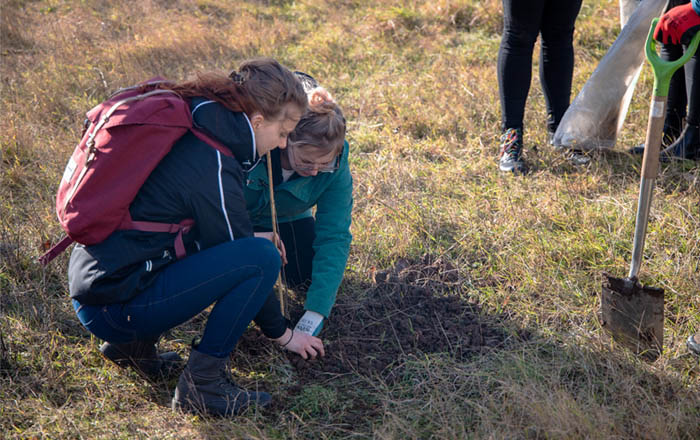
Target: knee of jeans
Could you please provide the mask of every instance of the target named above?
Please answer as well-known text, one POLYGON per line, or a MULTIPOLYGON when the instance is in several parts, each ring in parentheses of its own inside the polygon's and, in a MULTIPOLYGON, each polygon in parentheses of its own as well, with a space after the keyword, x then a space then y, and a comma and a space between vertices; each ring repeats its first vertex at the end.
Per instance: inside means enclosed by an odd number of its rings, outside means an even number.
POLYGON ((281 265, 281 258, 280 253, 275 245, 269 240, 262 238, 255 238, 255 243, 258 248, 258 252, 255 254, 259 255, 259 263, 263 268, 268 268, 275 273, 279 272, 281 265))

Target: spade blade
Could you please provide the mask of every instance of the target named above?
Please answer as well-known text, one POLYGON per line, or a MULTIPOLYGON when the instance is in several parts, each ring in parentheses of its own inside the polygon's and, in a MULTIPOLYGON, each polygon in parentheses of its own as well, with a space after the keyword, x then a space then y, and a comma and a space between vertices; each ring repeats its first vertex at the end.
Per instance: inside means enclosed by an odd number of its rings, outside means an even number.
POLYGON ((603 284, 601 299, 601 317, 602 327, 611 334, 613 338, 629 348, 636 353, 650 360, 655 360, 661 353, 663 342, 664 299, 664 289, 641 285, 636 279, 624 278, 616 278, 604 273, 606 280, 603 284))

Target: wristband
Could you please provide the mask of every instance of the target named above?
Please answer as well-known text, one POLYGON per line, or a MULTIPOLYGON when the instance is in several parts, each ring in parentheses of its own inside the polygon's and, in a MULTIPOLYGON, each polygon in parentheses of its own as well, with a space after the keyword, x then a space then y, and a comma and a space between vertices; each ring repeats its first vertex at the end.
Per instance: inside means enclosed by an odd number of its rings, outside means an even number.
POLYGON ((285 343, 280 346, 283 348, 284 348, 290 343, 293 338, 294 334, 294 329, 291 329, 291 334, 289 340, 285 343))
POLYGON ((308 334, 314 336, 318 335, 322 328, 324 316, 314 311, 307 310, 298 322, 295 328, 297 331, 308 334))

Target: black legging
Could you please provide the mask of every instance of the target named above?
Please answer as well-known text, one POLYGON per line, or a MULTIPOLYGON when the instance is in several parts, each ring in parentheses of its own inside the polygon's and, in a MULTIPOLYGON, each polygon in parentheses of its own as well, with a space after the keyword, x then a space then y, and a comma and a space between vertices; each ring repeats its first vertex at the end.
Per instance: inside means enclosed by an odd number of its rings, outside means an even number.
MULTIPOLYGON (((287 286, 293 289, 305 289, 310 285, 312 272, 312 263, 314 252, 312 247, 315 236, 315 221, 313 217, 307 217, 291 222, 279 224, 279 233, 285 247, 288 264, 283 268, 287 286)), ((255 320, 263 332, 269 337, 277 337, 285 324, 282 316, 271 311, 273 309, 279 310, 280 306, 278 299, 272 291, 255 320), (278 319, 269 319, 276 314, 278 319), (259 319, 266 316, 268 319, 259 319)), ((269 230, 256 228, 256 231, 264 232, 269 230)))
MULTIPOLYGON (((664 132, 670 131, 675 132, 676 136, 681 132, 683 120, 686 115, 686 110, 687 100, 684 68, 679 68, 670 79, 664 127, 664 132)), ((681 45, 663 44, 662 43, 660 53, 662 59, 668 61, 675 61, 683 55, 683 48, 681 45)))
MULTIPOLYGON (((686 117, 686 107, 689 103, 687 114, 687 123, 693 125, 700 125, 700 89, 700 65, 697 61, 699 55, 697 53, 681 68, 675 72, 670 82, 665 121, 665 127, 677 133, 681 132, 683 118, 686 117), (693 80, 698 77, 698 81, 693 80)), ((668 61, 673 61, 678 59, 683 55, 685 47, 671 44, 662 44, 660 52, 661 58, 668 61)), ((667 10, 676 6, 689 3, 689 0, 670 0, 667 10)))
POLYGON ((686 85, 688 100, 687 122, 689 125, 700 126, 700 62, 697 61, 700 56, 700 51, 696 51, 696 53, 684 66, 686 85))
POLYGON ((502 115, 502 128, 522 128, 525 105, 531 81, 532 53, 538 34, 541 34, 540 77, 548 114, 548 129, 554 132, 569 105, 574 62, 573 45, 574 24, 583 0, 503 0, 504 16, 504 30, 498 56, 498 76, 502 115))

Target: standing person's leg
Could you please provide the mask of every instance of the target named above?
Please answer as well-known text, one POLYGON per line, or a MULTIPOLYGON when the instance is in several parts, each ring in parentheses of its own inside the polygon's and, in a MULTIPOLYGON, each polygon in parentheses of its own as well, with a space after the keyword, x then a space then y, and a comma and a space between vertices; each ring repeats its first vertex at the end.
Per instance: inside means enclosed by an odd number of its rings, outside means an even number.
POLYGON ((688 101, 687 124, 700 125, 700 51, 699 51, 684 65, 685 77, 685 82, 687 93, 688 101))
MULTIPOLYGON (((688 101, 689 87, 686 87, 686 77, 688 76, 685 72, 687 68, 680 68, 675 72, 670 81, 664 125, 664 140, 666 145, 670 145, 679 135, 683 127, 683 122, 686 116, 686 108, 688 101), (668 141, 670 137, 671 142, 668 141)), ((683 45, 661 44, 660 55, 663 60, 668 61, 674 61, 680 58, 683 54, 683 45)))
POLYGON ((532 60, 533 49, 540 29, 544 0, 538 0, 525 2, 517 0, 503 0, 504 18, 504 28, 497 61, 497 69, 502 115, 502 129, 523 127, 524 110, 531 82, 532 60))
POLYGON ((497 73, 502 116, 502 128, 503 134, 501 139, 499 168, 503 171, 525 171, 525 165, 521 158, 523 142, 523 123, 525 106, 531 81, 532 59, 533 48, 540 30, 542 11, 545 0, 534 0, 525 2, 518 0, 503 0, 504 18, 504 28, 497 63, 497 73))
POLYGON ((697 61, 700 54, 696 53, 684 66, 685 76, 685 88, 687 92, 688 111, 687 112, 686 124, 676 141, 668 147, 662 153, 662 158, 667 160, 673 157, 696 160, 700 158, 700 62, 697 61))
MULTIPOLYGON (((540 80, 544 95, 548 114, 547 123, 549 141, 551 144, 556 131, 570 103, 574 63, 573 37, 575 26, 575 22, 581 7, 582 0, 547 0, 543 13, 542 28, 542 45, 540 55, 540 80)), ((590 162, 590 157, 578 149, 565 149, 568 160, 575 165, 584 165, 590 162)))
MULTIPOLYGON (((688 101, 685 77, 684 68, 679 68, 672 76, 670 80, 663 130, 662 143, 662 148, 672 145, 679 136, 683 129, 683 122, 686 116, 686 108, 688 101)), ((683 47, 679 44, 666 44, 656 43, 660 45, 660 56, 663 61, 674 61, 680 58, 683 54, 683 47)), ((688 3, 688 0, 669 0, 665 12, 677 6, 688 3)), ((635 154, 644 154, 644 143, 630 149, 629 152, 635 154)))
MULTIPOLYGON (((686 108, 688 101, 688 96, 686 92, 686 80, 687 76, 685 72, 686 67, 677 70, 672 76, 670 80, 663 130, 662 143, 662 148, 672 145, 679 136, 683 129, 683 123, 686 116, 686 108)), ((660 57, 665 61, 674 61, 680 58, 683 54, 683 47, 679 44, 661 44, 660 57)), ((644 143, 634 147, 629 150, 630 153, 640 155, 644 153, 644 143)))
MULTIPOLYGON (((698 60, 699 56, 697 52, 686 64, 673 75, 669 90, 666 118, 664 126, 664 134, 667 134, 667 128, 677 129, 675 141, 662 152, 661 160, 667 160, 675 157, 687 159, 700 159, 700 64, 698 60), (685 127, 682 127, 682 119, 686 114, 685 110, 686 104, 688 107, 685 127)), ((662 58, 666 60, 675 60, 681 57, 687 48, 679 45, 662 45, 661 52, 662 58)), ((670 0, 667 7, 666 12, 675 7, 689 3, 689 0, 670 0)))
POLYGON ((581 7, 582 0, 547 0, 544 8, 541 28, 540 75, 541 84, 544 94, 548 115, 547 125, 549 133, 554 133, 570 103, 574 62, 573 37, 576 19, 581 7))

